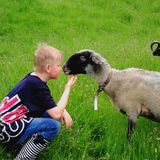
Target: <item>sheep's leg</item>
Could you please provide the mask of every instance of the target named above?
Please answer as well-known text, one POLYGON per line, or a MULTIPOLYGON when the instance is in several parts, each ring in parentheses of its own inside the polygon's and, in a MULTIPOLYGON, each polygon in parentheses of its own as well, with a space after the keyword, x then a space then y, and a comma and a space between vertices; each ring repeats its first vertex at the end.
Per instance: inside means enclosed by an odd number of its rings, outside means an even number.
POLYGON ((130 140, 134 131, 134 130, 136 123, 137 122, 135 122, 129 118, 128 121, 128 129, 127 136, 128 140, 130 140))
MULTIPOLYGON (((128 116, 129 117, 128 120, 128 127, 127 136, 128 140, 130 140, 135 127, 136 121, 132 120, 132 118, 128 116)), ((126 114, 125 111, 124 112, 121 108, 120 112, 124 114, 126 114)))
POLYGON ((138 115, 137 117, 137 114, 132 114, 134 113, 128 115, 128 127, 127 136, 128 140, 131 140, 132 135, 134 131, 137 119, 138 115))

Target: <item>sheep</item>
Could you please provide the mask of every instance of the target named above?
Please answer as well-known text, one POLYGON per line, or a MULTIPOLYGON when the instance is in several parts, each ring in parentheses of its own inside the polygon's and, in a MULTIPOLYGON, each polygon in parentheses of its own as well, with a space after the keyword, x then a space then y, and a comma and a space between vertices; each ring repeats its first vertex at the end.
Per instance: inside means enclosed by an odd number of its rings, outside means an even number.
POLYGON ((155 56, 160 56, 160 42, 156 41, 155 41, 153 42, 152 42, 150 46, 152 51, 154 52, 152 54, 155 56), (154 47, 155 46, 157 47, 154 47))
POLYGON ((138 117, 141 116, 160 123, 160 73, 158 72, 143 70, 144 69, 132 68, 125 69, 123 70, 113 69, 106 60, 99 54, 92 50, 82 50, 70 57, 67 61, 63 66, 64 73, 69 75, 72 74, 76 75, 77 74, 87 74, 91 76, 99 85, 99 92, 103 90, 111 99, 116 109, 121 112, 125 114, 128 118, 128 126, 127 135, 128 139, 131 139, 138 117))

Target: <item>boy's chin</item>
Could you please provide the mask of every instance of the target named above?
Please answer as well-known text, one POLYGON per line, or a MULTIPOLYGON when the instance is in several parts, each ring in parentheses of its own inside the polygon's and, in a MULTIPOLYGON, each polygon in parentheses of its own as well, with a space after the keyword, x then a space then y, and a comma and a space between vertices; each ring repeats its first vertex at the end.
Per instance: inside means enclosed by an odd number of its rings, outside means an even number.
POLYGON ((58 76, 54 77, 56 76, 52 77, 49 78, 51 79, 58 79, 60 77, 58 76))

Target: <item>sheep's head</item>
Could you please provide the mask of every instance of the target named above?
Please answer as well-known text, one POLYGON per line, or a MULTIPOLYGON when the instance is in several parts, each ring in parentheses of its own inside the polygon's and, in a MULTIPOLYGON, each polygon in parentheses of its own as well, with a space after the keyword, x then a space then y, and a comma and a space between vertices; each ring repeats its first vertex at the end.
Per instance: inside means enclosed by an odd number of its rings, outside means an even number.
POLYGON ((151 45, 151 50, 153 51, 153 55, 156 56, 160 56, 160 42, 156 41, 154 41, 151 45))
POLYGON ((102 72, 103 66, 107 64, 108 65, 104 58, 99 55, 99 54, 92 50, 81 50, 70 57, 64 65, 63 68, 64 73, 67 74, 72 74, 76 75, 77 74, 91 74, 89 75, 98 74, 102 72))

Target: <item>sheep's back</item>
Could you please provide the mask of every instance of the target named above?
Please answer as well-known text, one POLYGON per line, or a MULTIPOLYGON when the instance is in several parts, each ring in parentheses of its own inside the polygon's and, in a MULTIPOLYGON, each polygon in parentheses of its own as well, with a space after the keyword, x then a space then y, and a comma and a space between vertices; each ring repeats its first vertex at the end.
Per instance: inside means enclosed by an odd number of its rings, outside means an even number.
POLYGON ((105 88, 107 92, 112 99, 114 103, 118 108, 126 110, 128 106, 125 105, 135 106, 136 105, 139 107, 143 105, 143 107, 145 107, 155 114, 153 115, 160 116, 160 74, 159 72, 147 71, 146 70, 130 68, 131 69, 121 70, 113 70, 113 74, 111 80, 111 81, 107 87, 105 88))

